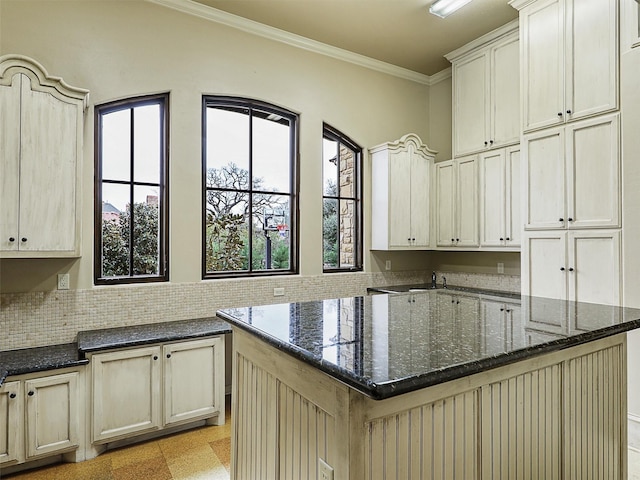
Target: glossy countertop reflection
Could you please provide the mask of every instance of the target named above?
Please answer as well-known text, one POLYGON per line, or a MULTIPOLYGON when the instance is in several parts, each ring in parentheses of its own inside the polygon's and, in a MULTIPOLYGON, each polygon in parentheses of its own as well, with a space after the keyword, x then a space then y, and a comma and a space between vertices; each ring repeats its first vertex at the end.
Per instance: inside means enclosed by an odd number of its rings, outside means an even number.
POLYGON ((640 326, 640 310, 636 309, 531 297, 439 289, 421 292, 400 293, 248 307, 220 310, 216 314, 234 326, 246 330, 279 349, 313 366, 373 399, 382 399, 452 380, 524 359, 624 332, 640 326))

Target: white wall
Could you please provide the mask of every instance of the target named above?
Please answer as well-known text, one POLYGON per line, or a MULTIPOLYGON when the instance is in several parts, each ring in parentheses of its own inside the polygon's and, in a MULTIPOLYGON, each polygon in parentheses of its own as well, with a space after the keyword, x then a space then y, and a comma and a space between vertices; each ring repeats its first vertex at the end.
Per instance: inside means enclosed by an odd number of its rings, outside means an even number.
MULTIPOLYGON (((321 141, 323 120, 341 130, 365 148, 414 132, 426 141, 429 137, 429 87, 246 33, 223 25, 140 0, 123 1, 81 0, 38 1, 2 0, 0 23, 0 54, 22 54, 37 59, 52 75, 61 76, 69 85, 90 89, 90 108, 87 112, 83 172, 83 257, 78 260, 5 260, 1 262, 3 292, 54 291, 56 273, 70 271, 72 289, 92 288, 93 224, 93 106, 111 100, 156 92, 171 91, 170 172, 170 273, 172 282, 200 281, 201 229, 201 98, 203 94, 237 95, 265 100, 300 113, 300 141, 301 273, 305 275, 321 274, 321 141)), ((426 255, 398 254, 396 264, 416 269, 429 262, 426 255)), ((370 214, 365 215, 365 269, 378 272, 380 263, 368 253, 370 214)), ((364 174, 365 213, 370 199, 368 167, 364 174)))

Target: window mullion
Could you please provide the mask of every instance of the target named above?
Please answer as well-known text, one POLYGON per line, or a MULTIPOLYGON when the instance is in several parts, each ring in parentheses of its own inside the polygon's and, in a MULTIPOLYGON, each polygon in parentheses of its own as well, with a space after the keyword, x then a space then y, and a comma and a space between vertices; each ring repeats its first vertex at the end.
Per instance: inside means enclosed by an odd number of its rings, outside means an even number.
POLYGON ((247 221, 248 229, 248 271, 253 273, 253 226, 252 222, 253 218, 253 108, 249 108, 249 154, 248 177, 248 217, 247 221))
POLYGON ((135 119, 134 112, 134 108, 130 108, 130 115, 131 118, 130 123, 130 197, 129 234, 129 275, 130 277, 134 276, 134 220, 135 222, 134 213, 134 145, 135 141, 134 134, 134 125, 135 119))

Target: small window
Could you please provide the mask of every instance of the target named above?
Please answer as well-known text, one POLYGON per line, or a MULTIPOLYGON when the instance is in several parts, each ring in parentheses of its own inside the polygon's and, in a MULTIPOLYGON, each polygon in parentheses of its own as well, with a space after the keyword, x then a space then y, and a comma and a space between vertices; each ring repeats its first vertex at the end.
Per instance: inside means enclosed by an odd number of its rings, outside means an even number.
POLYGON ((223 276, 244 276, 297 273, 298 256, 297 251, 297 114, 263 102, 237 98, 204 96, 203 104, 203 278, 215 278, 223 276))
POLYGON ((325 124, 323 128, 323 258, 324 272, 347 271, 362 271, 362 204, 361 175, 362 149, 342 133, 325 124))
POLYGON ((94 275, 96 284, 109 284, 164 281, 168 281, 168 194, 167 183, 168 161, 168 94, 135 98, 96 106, 96 147, 95 256, 94 275))

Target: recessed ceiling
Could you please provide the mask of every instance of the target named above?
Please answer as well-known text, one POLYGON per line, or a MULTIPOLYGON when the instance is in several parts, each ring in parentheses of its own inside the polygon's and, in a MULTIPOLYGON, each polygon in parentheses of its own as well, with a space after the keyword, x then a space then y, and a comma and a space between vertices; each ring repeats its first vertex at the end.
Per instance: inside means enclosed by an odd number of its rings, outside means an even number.
POLYGON ((427 75, 432 75, 448 67, 449 63, 443 55, 496 28, 518 17, 518 12, 507 4, 507 0, 474 0, 444 20, 428 13, 431 0, 195 0, 199 3, 320 42, 427 75))

